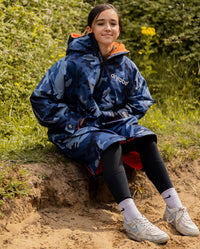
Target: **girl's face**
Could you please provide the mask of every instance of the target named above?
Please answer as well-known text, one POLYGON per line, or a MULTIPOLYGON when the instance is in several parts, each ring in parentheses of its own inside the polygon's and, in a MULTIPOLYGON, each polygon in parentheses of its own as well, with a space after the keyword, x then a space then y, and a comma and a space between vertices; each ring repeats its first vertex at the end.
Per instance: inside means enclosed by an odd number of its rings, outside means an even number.
POLYGON ((87 30, 89 34, 90 33, 93 32, 98 43, 99 47, 109 48, 112 47, 114 41, 116 41, 119 36, 120 32, 119 21, 118 15, 115 11, 111 9, 107 9, 100 13, 94 20, 91 27, 87 26, 87 30))

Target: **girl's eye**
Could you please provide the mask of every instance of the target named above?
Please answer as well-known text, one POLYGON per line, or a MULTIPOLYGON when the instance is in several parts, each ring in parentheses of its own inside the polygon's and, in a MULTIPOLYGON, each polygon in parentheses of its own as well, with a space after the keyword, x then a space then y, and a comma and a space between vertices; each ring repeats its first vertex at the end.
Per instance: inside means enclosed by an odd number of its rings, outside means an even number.
MULTIPOLYGON (((106 23, 102 22, 97 22, 97 25, 100 26, 107 25, 106 23)), ((108 25, 113 26, 116 26, 118 24, 116 22, 112 22, 108 25)))

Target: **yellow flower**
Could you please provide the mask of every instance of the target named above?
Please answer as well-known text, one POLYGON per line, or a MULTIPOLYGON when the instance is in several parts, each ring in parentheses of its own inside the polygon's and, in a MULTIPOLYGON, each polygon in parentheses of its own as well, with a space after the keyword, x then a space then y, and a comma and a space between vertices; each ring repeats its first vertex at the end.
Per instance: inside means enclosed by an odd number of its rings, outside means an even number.
POLYGON ((193 75, 196 75, 196 73, 193 69, 192 71, 193 75))
POLYGON ((15 82, 14 84, 19 87, 20 87, 19 83, 15 82))
POLYGON ((143 54, 142 51, 139 51, 138 54, 141 54, 139 55, 143 54))
POLYGON ((143 26, 142 28, 141 26, 141 33, 147 36, 154 36, 156 34, 155 29, 156 28, 147 27, 143 26))
POLYGON ((51 55, 51 58, 54 58, 54 55, 51 55))

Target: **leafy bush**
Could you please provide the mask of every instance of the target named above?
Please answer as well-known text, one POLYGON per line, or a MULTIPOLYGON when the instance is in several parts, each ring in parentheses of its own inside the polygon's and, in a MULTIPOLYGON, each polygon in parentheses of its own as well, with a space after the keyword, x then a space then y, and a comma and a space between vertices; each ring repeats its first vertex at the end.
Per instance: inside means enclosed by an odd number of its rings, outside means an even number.
MULTIPOLYGON (((0 98, 5 101, 14 98, 15 102, 20 102, 20 98, 28 98, 33 87, 41 78, 41 77, 48 68, 56 60, 65 55, 65 51, 67 46, 66 42, 70 33, 79 30, 83 30, 83 25, 82 21, 88 11, 88 5, 81 2, 71 0, 67 2, 63 0, 53 1, 54 0, 46 1, 16 1, 10 0, 0 2, 0 56, 1 60, 0 89, 0 98)), ((12 108, 16 108, 14 104, 12 108)))
POLYGON ((200 69, 198 64, 200 60, 200 46, 199 42, 200 38, 200 6, 198 0, 185 0, 180 2, 179 0, 170 1, 158 0, 157 1, 151 0, 140 0, 136 1, 120 0, 114 2, 114 5, 121 11, 125 28, 123 36, 127 41, 131 50, 139 51, 142 45, 140 30, 141 26, 147 26, 155 28, 156 32, 156 36, 154 41, 157 48, 158 53, 164 53, 171 56, 169 57, 178 56, 181 61, 183 61, 195 65, 195 70, 200 69))

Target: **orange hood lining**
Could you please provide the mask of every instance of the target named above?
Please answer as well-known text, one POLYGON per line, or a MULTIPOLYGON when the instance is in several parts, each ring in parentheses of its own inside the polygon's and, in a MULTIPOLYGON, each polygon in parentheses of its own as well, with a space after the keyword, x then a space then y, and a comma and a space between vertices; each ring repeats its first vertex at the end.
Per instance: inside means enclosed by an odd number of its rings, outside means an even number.
POLYGON ((84 36, 86 34, 82 34, 72 33, 71 36, 72 38, 76 38, 84 36))
POLYGON ((115 48, 111 54, 110 53, 109 57, 113 55, 114 54, 122 52, 127 52, 128 53, 129 52, 125 47, 123 43, 119 42, 114 42, 115 48))

